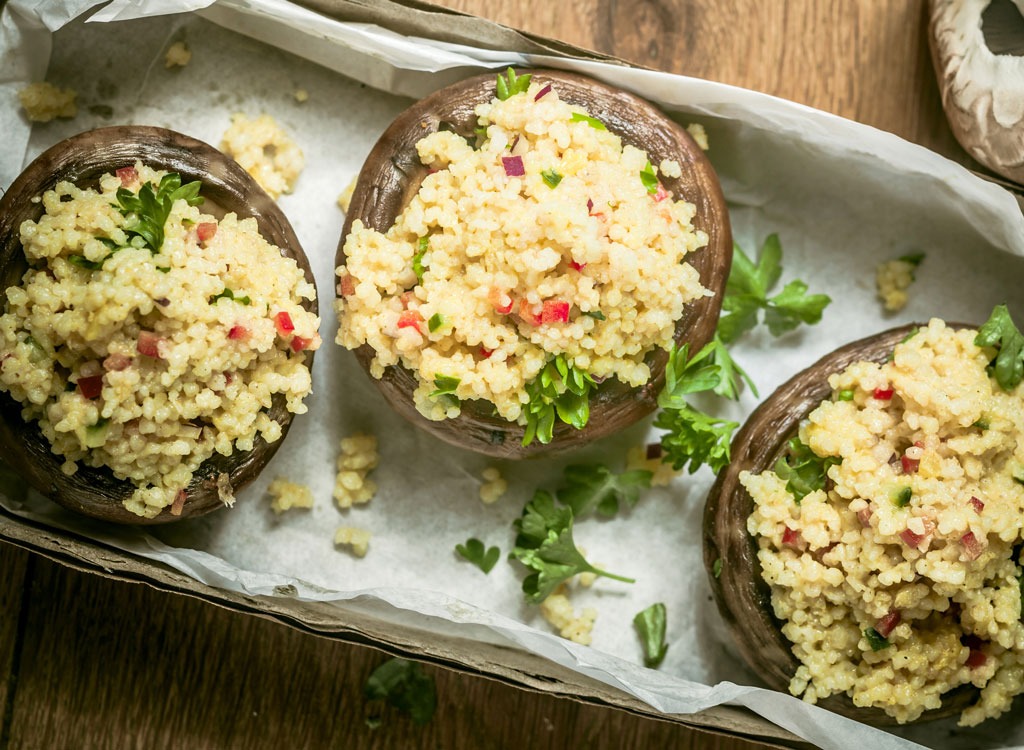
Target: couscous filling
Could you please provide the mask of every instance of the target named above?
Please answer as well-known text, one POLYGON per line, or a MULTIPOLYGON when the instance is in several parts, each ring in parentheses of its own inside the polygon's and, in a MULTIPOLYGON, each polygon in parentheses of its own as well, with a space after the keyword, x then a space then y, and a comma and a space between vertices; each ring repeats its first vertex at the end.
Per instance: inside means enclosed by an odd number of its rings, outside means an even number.
POLYGON ((232 212, 219 219, 201 212, 200 182, 182 185, 179 177, 136 164, 100 178, 98 189, 82 189, 65 181, 43 195, 44 216, 21 224, 20 238, 29 267, 20 285, 6 289, 6 310, 0 317, 0 387, 23 405, 23 418, 37 421, 55 453, 64 457, 63 471, 73 475, 80 461, 91 467, 109 467, 118 478, 130 480, 137 488, 124 506, 140 516, 153 517, 166 508, 180 513, 188 484, 201 463, 212 455, 251 450, 258 435, 269 443, 281 438, 281 425, 267 414, 275 394, 283 395, 288 411, 302 414, 311 385, 306 353, 319 347, 319 318, 302 307, 302 299, 315 300, 315 289, 295 262, 260 236, 255 219, 239 219, 232 212))
POLYGON ((691 226, 696 208, 666 191, 657 175, 679 176, 681 167, 668 159, 653 167, 644 152, 627 144, 587 112, 560 99, 556 85, 524 84, 521 75, 496 98, 477 107, 479 131, 475 143, 447 130, 429 134, 417 143, 419 158, 431 171, 392 227, 384 235, 355 221, 344 247, 346 264, 338 268, 339 343, 351 349, 368 344, 375 350, 370 373, 380 378, 386 367, 401 364, 419 377, 414 397, 419 412, 433 421, 458 416, 463 400, 484 398, 506 420, 527 425, 525 442, 550 439, 555 416, 579 428, 587 424, 587 394, 603 379, 613 377, 637 387, 651 378, 643 357, 655 347, 670 348, 676 323, 688 302, 708 293, 684 257, 707 244, 707 235, 691 226))
POLYGON ((1021 549, 1024 518, 1024 408, 1019 377, 1006 379, 1007 363, 1020 353, 1003 351, 993 367, 992 341, 972 330, 954 330, 936 318, 895 349, 888 363, 859 362, 828 379, 834 395, 811 413, 774 471, 739 476, 756 504, 747 528, 757 540, 763 577, 771 586, 773 607, 801 665, 791 682, 790 692, 812 702, 836 693, 849 693, 855 705, 879 707, 901 722, 916 720, 925 710, 940 707, 942 694, 964 684, 980 688, 980 699, 960 716, 962 725, 973 725, 1009 710, 1012 698, 1024 690, 1024 627, 1021 622, 1021 549))

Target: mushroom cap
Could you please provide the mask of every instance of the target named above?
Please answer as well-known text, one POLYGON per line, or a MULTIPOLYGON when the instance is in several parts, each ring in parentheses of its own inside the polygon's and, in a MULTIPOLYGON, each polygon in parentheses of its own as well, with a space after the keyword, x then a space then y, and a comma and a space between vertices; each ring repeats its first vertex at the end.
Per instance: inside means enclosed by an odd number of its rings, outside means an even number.
MULTIPOLYGON (((703 524, 705 566, 718 608, 747 664, 773 689, 788 693, 789 683, 801 663, 792 653, 792 644, 781 632, 782 622, 774 616, 769 585, 763 580, 755 539, 747 532, 747 519, 753 511, 753 500, 739 482, 740 472, 760 473, 770 469, 786 451, 786 442, 796 434, 800 422, 832 393, 827 378, 858 361, 884 362, 897 344, 919 326, 912 324, 855 341, 828 354, 784 383, 752 413, 733 441, 730 465, 721 471, 706 500, 703 524), (714 572, 716 559, 722 561, 718 577, 714 572)), ((845 716, 878 726, 895 725, 897 721, 879 708, 856 707, 846 694, 820 699, 818 705, 845 716)), ((942 707, 925 712, 917 721, 928 721, 959 713, 977 699, 979 691, 971 686, 960 686, 944 695, 942 707)), ((974 326, 951 324, 961 329, 974 326)))
MULTIPOLYGON (((709 245, 685 258, 698 271, 702 285, 714 293, 687 304, 675 328, 675 341, 697 350, 713 338, 732 259, 732 240, 727 208, 718 179, 707 157, 686 130, 649 103, 629 93, 576 74, 552 70, 529 70, 534 82, 553 85, 561 99, 583 107, 625 142, 647 152, 653 165, 666 158, 678 161, 682 171, 680 178, 659 177, 676 198, 695 204, 694 228, 707 232, 709 245)), ((412 395, 418 384, 415 374, 401 366, 387 367, 381 379, 371 378, 394 409, 412 423, 447 442, 486 455, 510 459, 563 452, 618 431, 651 413, 656 407, 657 396, 663 386, 667 352, 656 347, 644 359, 653 374, 647 384, 636 389, 611 378, 591 393, 589 423, 581 430, 557 421, 552 441, 547 446, 537 441, 522 447, 524 427, 493 415, 493 406, 482 400, 465 401, 459 418, 430 421, 417 412, 412 395)), ((471 139, 477 126, 476 106, 495 98, 495 74, 483 74, 442 89, 406 109, 389 127, 374 146, 359 174, 337 251, 336 266, 345 263, 344 245, 355 219, 378 232, 385 233, 418 190, 428 170, 420 163, 415 145, 423 137, 444 128, 471 139)), ((367 373, 375 352, 369 344, 355 350, 356 357, 367 373)))
MULTIPOLYGON (((315 283, 309 263, 288 220, 274 202, 238 164, 208 144, 173 131, 155 127, 127 125, 87 131, 56 144, 31 162, 0 199, 0 289, 19 285, 27 266, 20 242, 19 226, 26 220, 38 220, 44 211, 42 203, 31 201, 64 180, 80 186, 96 185, 102 175, 138 160, 155 169, 180 173, 183 181, 202 180, 202 196, 222 209, 256 219, 261 235, 295 261, 311 284, 315 283)), ((220 475, 226 475, 233 491, 252 481, 282 444, 293 416, 286 408, 283 396, 275 394, 269 416, 282 425, 282 437, 270 445, 258 436, 251 451, 236 451, 226 457, 216 453, 200 465, 186 491, 187 495, 181 514, 175 517, 166 509, 152 519, 142 518, 122 506, 136 488, 130 481, 117 479, 108 468, 94 468, 81 464, 72 477, 61 472, 62 458, 54 454, 36 422, 26 423, 21 416, 21 405, 5 392, 0 392, 0 454, 36 490, 68 509, 106 521, 128 524, 160 524, 202 515, 223 506, 217 486, 220 475)), ((305 300, 303 306, 316 314, 317 302, 305 300)), ((311 351, 306 362, 312 366, 311 351)))

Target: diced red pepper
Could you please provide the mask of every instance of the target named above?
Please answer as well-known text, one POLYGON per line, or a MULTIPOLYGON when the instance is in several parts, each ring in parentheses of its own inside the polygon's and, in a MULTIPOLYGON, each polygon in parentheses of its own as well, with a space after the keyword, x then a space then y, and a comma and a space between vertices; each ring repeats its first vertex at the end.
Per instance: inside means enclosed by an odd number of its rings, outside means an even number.
POLYGON ((803 550, 806 545, 801 533, 799 530, 794 530, 787 526, 785 526, 783 531, 782 542, 783 546, 787 546, 799 550, 803 550))
POLYGON ((983 546, 974 534, 969 531, 961 537, 960 541, 963 548, 963 554, 969 560, 976 560, 981 554, 983 550, 983 546))
POLYGON ((987 656, 983 650, 971 648, 970 652, 965 664, 969 669, 974 669, 985 665, 987 661, 987 656))
POLYGON ((919 468, 920 460, 908 458, 905 454, 900 458, 903 474, 912 474, 917 472, 919 468))
POLYGON ((115 352, 108 355, 103 361, 103 368, 109 371, 124 371, 131 363, 131 358, 120 353, 115 352))
POLYGON ((171 515, 180 516, 183 510, 187 495, 185 490, 183 489, 178 492, 172 505, 169 511, 171 515))
POLYGON ((83 397, 90 399, 94 399, 100 396, 102 392, 103 382, 103 375, 95 375, 97 376, 81 377, 78 380, 78 388, 83 397))
POLYGON ((543 313, 538 313, 534 312, 534 306, 529 303, 526 299, 520 300, 519 311, 519 315, 524 321, 536 326, 543 324, 543 313))
POLYGON ((660 202, 668 198, 670 194, 666 188, 659 182, 658 187, 656 192, 653 196, 654 202, 660 202))
POLYGON ((521 156, 502 156, 501 158, 504 170, 507 176, 512 177, 525 176, 525 168, 521 156))
POLYGON ((339 294, 345 297, 352 296, 355 292, 355 279, 351 275, 347 274, 340 278, 338 286, 338 290, 339 294))
POLYGON ((869 527, 872 514, 871 508, 864 508, 857 512, 858 519, 864 527, 869 527))
POLYGON ((880 388, 876 388, 873 393, 873 397, 878 400, 889 400, 893 397, 894 393, 894 389, 890 388, 886 389, 880 388))
POLYGON ((115 174, 121 181, 123 187, 127 187, 135 182, 138 178, 138 173, 135 167, 124 167, 115 170, 115 174))
POLYGON ((295 327, 288 312, 282 311, 277 313, 274 317, 276 328, 278 332, 281 336, 286 336, 292 333, 295 327))
POLYGON ((164 340, 152 331, 141 330, 137 342, 137 349, 139 353, 152 358, 161 358, 159 350, 159 344, 164 340))
POLYGON ((969 501, 976 513, 981 514, 984 509, 985 505, 983 501, 976 497, 972 496, 969 501))
POLYGON ((495 310, 500 314, 507 314, 511 312, 514 302, 510 295, 496 287, 491 287, 487 298, 495 310))
POLYGON ((552 90, 552 85, 549 83, 540 90, 535 97, 535 101, 539 101, 543 97, 552 90))
POLYGON ((249 331, 247 327, 239 325, 234 325, 229 331, 228 338, 232 340, 243 340, 247 339, 249 335, 249 331))
POLYGON ((309 348, 312 339, 302 338, 304 337, 294 336, 290 342, 290 346, 293 351, 297 353, 309 348))
POLYGON ((489 358, 493 355, 493 350, 488 349, 482 346, 480 346, 478 351, 481 357, 485 358, 489 358))
POLYGON ((541 317, 543 323, 561 323, 568 322, 570 306, 569 302, 558 300, 545 300, 543 303, 541 317))
POLYGON ((200 242, 207 242, 213 238, 216 235, 218 226, 216 222, 203 222, 196 225, 197 236, 200 242))
POLYGON ((421 314, 416 310, 405 310, 399 315, 398 324, 398 328, 412 327, 421 333, 423 332, 421 326, 424 320, 421 314))
POLYGON ((575 261, 569 261, 569 266, 575 270, 580 271, 587 266, 585 263, 579 263, 575 261))
POLYGON ((877 621, 875 625, 875 629, 883 638, 887 638, 890 634, 901 621, 901 613, 897 609, 892 609, 889 613, 877 621))

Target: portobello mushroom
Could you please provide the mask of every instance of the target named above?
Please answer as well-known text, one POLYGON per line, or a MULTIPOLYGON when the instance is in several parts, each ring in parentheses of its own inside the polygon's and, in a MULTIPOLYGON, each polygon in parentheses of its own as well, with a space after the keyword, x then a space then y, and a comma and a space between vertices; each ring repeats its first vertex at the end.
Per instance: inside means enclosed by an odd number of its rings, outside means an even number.
MULTIPOLYGON (((783 384, 754 411, 733 439, 731 463, 719 475, 707 498, 703 521, 703 557, 715 601, 745 661, 770 688, 788 693, 790 681, 800 665, 781 629, 783 623, 774 616, 769 585, 762 578, 757 541, 747 532, 747 520, 754 508, 753 500, 739 481, 741 471, 759 473, 770 470, 785 453, 788 440, 796 435, 800 422, 833 393, 827 379, 858 361, 886 362, 894 347, 919 327, 911 324, 853 342, 830 353, 783 384)), ((896 725, 896 720, 879 708, 857 707, 845 693, 820 700, 818 705, 847 717, 878 726, 896 725)), ((932 720, 958 714, 978 699, 979 690, 966 684, 944 694, 941 708, 926 711, 917 722, 932 720)), ((974 328, 963 324, 950 324, 956 328, 974 328)))
MULTIPOLYGON (((255 217, 262 236, 296 262, 310 284, 315 282, 309 263, 289 222, 275 203, 237 163, 204 142, 163 128, 128 125, 87 131, 56 144, 33 161, 0 198, 0 290, 19 285, 28 266, 20 243, 19 228, 25 220, 38 220, 45 210, 37 198, 63 180, 84 187, 97 186, 100 176, 139 160, 152 168, 180 174, 183 181, 201 180, 207 210, 237 213, 242 218, 255 217)), ((165 509, 153 518, 144 518, 127 510, 122 503, 137 489, 130 481, 117 479, 108 468, 93 468, 80 463, 77 473, 69 477, 60 470, 64 458, 54 454, 36 422, 25 422, 21 415, 21 405, 5 392, 0 392, 0 454, 30 485, 65 508, 106 521, 128 524, 158 524, 199 516, 223 506, 222 492, 234 492, 253 480, 279 448, 292 420, 283 396, 276 393, 268 415, 282 426, 282 438, 269 444, 258 436, 251 451, 234 451, 229 457, 215 453, 195 471, 179 516, 165 509)), ((303 306, 315 315, 318 303, 304 300, 303 306)))
MULTIPOLYGON (((555 70, 530 70, 534 83, 553 86, 562 100, 582 107, 630 145, 646 151, 652 165, 671 158, 680 164, 683 173, 678 178, 659 177, 675 197, 696 205, 694 228, 708 233, 708 245, 686 259, 698 271, 701 284, 714 294, 688 303, 675 327, 675 342, 697 351, 713 337, 731 264, 732 238, 726 205, 718 179, 707 157, 685 129, 645 101, 631 94, 580 75, 555 70)), ((590 394, 590 421, 580 430, 558 420, 550 444, 534 441, 523 447, 524 427, 495 415, 491 404, 483 400, 465 401, 457 418, 431 422, 417 411, 412 395, 418 384, 416 376, 400 364, 386 368, 381 379, 371 377, 387 401, 405 418, 441 440, 482 454, 509 459, 563 452, 622 429, 651 413, 663 384, 667 352, 656 347, 645 356, 652 375, 648 383, 636 389, 611 378, 590 394)), ((358 176, 336 255, 336 266, 345 265, 344 243, 357 219, 371 229, 385 234, 417 191, 428 170, 419 161, 415 143, 436 130, 451 130, 472 142, 478 125, 475 107, 495 97, 495 74, 484 74, 439 90, 403 112, 379 138, 358 176)), ((359 362, 368 373, 375 351, 366 343, 354 351, 359 362)))

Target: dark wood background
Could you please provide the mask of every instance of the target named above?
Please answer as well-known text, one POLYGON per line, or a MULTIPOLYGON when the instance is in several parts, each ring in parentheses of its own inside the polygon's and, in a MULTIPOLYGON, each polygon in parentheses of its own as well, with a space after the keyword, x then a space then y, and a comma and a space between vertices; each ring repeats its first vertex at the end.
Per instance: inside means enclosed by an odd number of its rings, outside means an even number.
MULTIPOLYGON (((236 614, 185 597, 78 573, 8 545, 0 545, 0 748, 358 748, 478 748, 667 747, 715 750, 753 750, 764 745, 709 734, 615 710, 521 691, 492 681, 428 666, 437 683, 439 707, 432 723, 420 728, 393 711, 384 711, 380 728, 370 729, 365 720, 379 711, 364 704, 361 690, 370 672, 387 657, 376 650, 331 642, 255 617, 236 614)), ((876 126, 968 163, 944 122, 927 46, 924 0, 441 0, 440 4, 667 71, 702 77, 768 92, 876 126)))

